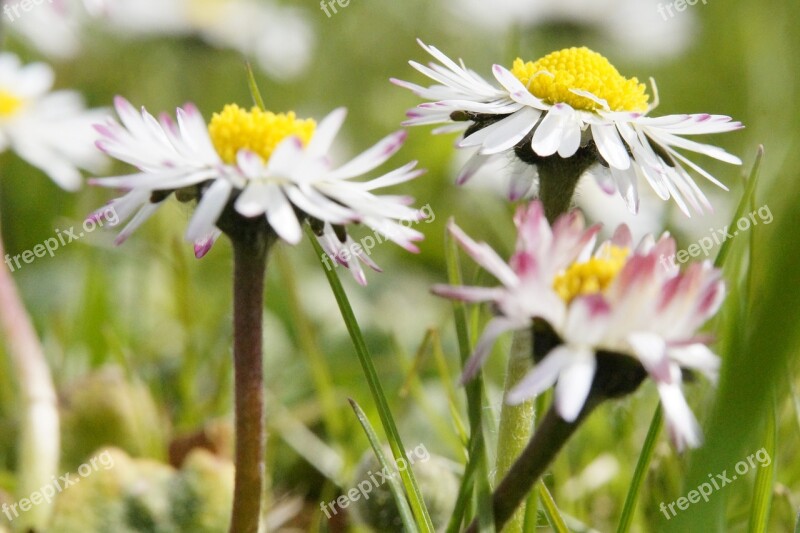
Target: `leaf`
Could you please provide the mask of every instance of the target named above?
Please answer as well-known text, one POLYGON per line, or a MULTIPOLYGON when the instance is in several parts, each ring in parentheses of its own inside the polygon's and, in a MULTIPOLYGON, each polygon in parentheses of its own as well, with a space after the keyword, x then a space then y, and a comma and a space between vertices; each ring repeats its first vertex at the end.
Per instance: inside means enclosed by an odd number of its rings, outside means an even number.
MULTIPOLYGON (((379 438, 370 423, 367 417, 356 401, 352 399, 348 399, 351 406, 368 439, 373 450, 384 472, 391 472, 395 470, 387 461, 382 448, 379 438)), ((416 526, 412 512, 407 501, 401 485, 394 475, 386 477, 391 492, 397 505, 405 529, 410 532, 419 530, 416 526)))
MULTIPOLYGON (((311 230, 310 226, 306 225, 305 229, 317 257, 330 285, 348 331, 374 400, 385 432, 396 461, 402 460, 406 461, 405 450, 374 366, 364 338, 349 301, 336 271, 326 267, 323 260, 327 256, 311 230)), ((428 512, 423 500, 412 469, 400 469, 400 475, 418 526, 424 533, 432 533, 434 529, 428 512)))
POLYGON ((651 421, 649 429, 636 465, 634 473, 628 491, 619 524, 618 523, 617 533, 627 533, 630 529, 635 513, 637 503, 642 484, 645 478, 650 465, 662 426, 663 413, 660 402, 651 421))

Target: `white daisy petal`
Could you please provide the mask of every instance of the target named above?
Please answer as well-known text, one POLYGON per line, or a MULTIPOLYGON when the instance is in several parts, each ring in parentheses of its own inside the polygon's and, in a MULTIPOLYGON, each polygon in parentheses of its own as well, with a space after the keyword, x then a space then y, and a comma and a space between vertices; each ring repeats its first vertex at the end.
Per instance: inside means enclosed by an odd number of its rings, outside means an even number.
POLYGON ((233 187, 231 183, 226 180, 219 179, 215 181, 206 191, 200 201, 190 222, 186 232, 186 239, 193 242, 200 240, 214 233, 214 229, 217 221, 228 201, 233 187))
POLYGON ((560 372, 555 391, 555 403, 557 411, 566 422, 574 422, 580 413, 589 394, 594 376, 596 365, 594 353, 590 348, 572 350, 570 354, 571 362, 560 372))
POLYGON ((495 315, 483 333, 478 348, 465 369, 465 377, 472 377, 484 362, 498 336, 506 330, 548 324, 555 346, 507 395, 506 402, 517 405, 555 385, 554 408, 567 423, 577 420, 594 388, 601 394, 624 387, 634 391, 641 379, 636 371, 629 379, 617 374, 610 385, 598 380, 614 367, 603 367, 598 372, 598 365, 616 365, 620 358, 630 358, 633 369, 639 368, 656 383, 675 447, 698 446, 702 440, 701 431, 681 392, 683 369, 697 370, 713 381, 719 371, 719 360, 708 348, 697 330, 719 308, 724 292, 720 272, 708 263, 698 263, 681 272, 679 268, 665 268, 659 264, 676 250, 675 241, 666 233, 657 240, 647 235, 634 248, 630 229, 623 225, 616 229, 611 240, 595 245, 598 227, 585 228, 584 220, 577 211, 562 216, 550 227, 539 200, 518 208, 514 220, 518 233, 514 256, 506 265, 489 246, 474 241, 449 222, 450 231, 472 258, 501 281, 500 287, 479 287, 436 285, 433 290, 436 295, 464 301, 491 303, 495 315))
POLYGON ((602 157, 612 167, 621 170, 627 170, 631 164, 630 157, 617 131, 615 125, 611 124, 591 124, 592 136, 602 157))
POLYGON ((572 352, 569 348, 561 346, 554 349, 540 362, 535 365, 518 384, 513 387, 507 395, 506 402, 512 405, 521 403, 540 394, 552 386, 559 377, 562 371, 570 364, 572 352))
POLYGON ((483 140, 480 152, 487 155, 495 154, 509 149, 513 147, 525 137, 535 125, 541 114, 539 111, 529 108, 524 108, 497 123, 498 127, 494 130, 483 140))
POLYGON ((512 320, 501 318, 494 318, 487 325, 471 356, 465 365, 461 378, 461 382, 465 383, 471 380, 475 376, 485 360, 488 356, 495 341, 501 334, 514 329, 518 329, 524 325, 512 320))
MULTIPOLYGON (((557 51, 541 60, 556 62, 538 72, 528 72, 532 63, 514 64, 513 72, 501 65, 492 65, 496 87, 465 67, 463 63, 458 64, 433 47, 422 45, 437 61, 428 66, 410 62, 414 68, 435 82, 428 87, 395 79, 394 84, 408 89, 427 101, 409 111, 404 125, 439 125, 434 132, 471 131, 456 145, 460 148, 477 147, 479 155, 473 156, 458 177, 457 184, 467 181, 484 162, 479 156, 518 155, 517 144, 531 134, 531 150, 539 157, 569 158, 593 141, 599 155, 596 159, 612 169, 611 177, 631 212, 638 211, 637 179, 646 180, 662 200, 673 198, 680 209, 690 216, 690 207, 701 212, 710 208, 707 198, 696 186, 689 176, 674 164, 679 160, 719 186, 717 180, 678 153, 677 149, 693 151, 732 164, 741 164, 740 159, 717 147, 686 139, 681 136, 728 132, 740 129, 742 125, 726 116, 703 114, 648 117, 657 102, 647 106, 644 102, 635 103, 643 95, 632 92, 624 103, 600 86, 588 91, 580 87, 564 86, 565 80, 579 77, 572 65, 585 63, 570 60, 572 55, 585 54, 599 60, 606 59, 585 48, 557 51), (539 76, 555 77, 557 72, 566 74, 554 89, 532 82, 539 76), (562 62, 551 55, 564 54, 570 57, 562 62), (486 116, 502 116, 501 120, 489 121, 486 116)), ((523 182, 515 180, 509 198, 516 199, 523 194, 523 182)), ((600 176, 598 182, 609 192, 612 188, 608 176, 600 176)), ((658 96, 653 82, 652 87, 656 101, 658 96)), ((632 81, 620 75, 620 82, 632 81)))

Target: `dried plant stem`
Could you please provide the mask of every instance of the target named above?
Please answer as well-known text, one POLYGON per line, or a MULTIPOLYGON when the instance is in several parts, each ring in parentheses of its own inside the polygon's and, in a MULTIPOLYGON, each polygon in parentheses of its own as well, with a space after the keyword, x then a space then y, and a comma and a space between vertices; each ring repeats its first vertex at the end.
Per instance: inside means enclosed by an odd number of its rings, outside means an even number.
MULTIPOLYGON (((59 418, 56 395, 50 371, 41 345, 12 277, 11 271, 4 265, 0 265, 0 328, 12 365, 21 398, 21 431, 19 445, 19 461, 17 494, 26 497, 51 481, 58 469, 60 442, 59 418)), ((52 505, 46 503, 33 507, 31 511, 20 515, 19 521, 20 530, 45 529, 52 505)), ((5 257, 4 247, 0 236, 0 257, 5 257)))

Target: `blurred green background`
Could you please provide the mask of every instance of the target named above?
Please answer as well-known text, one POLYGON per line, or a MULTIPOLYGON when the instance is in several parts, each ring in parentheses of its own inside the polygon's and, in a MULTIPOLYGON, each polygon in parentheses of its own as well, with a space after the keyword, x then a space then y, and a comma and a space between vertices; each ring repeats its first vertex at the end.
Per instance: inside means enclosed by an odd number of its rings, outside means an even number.
MULTIPOLYGON (((606 55, 624 75, 657 79, 661 105, 653 114, 704 112, 729 115, 747 125, 744 131, 707 140, 743 158, 743 168, 693 158, 732 189, 719 195, 703 182, 718 212, 688 221, 670 204, 661 220, 685 246, 730 220, 758 145, 766 149, 754 206, 769 205, 775 221, 738 238, 726 270, 731 286, 740 286, 713 327, 724 368, 717 389, 704 382, 686 385, 687 395, 706 432, 705 448, 679 456, 663 434, 642 491, 633 531, 747 531, 754 480, 753 472, 668 521, 658 509, 761 448, 773 405, 777 416, 776 476, 768 531, 792 531, 800 502, 800 465, 795 457, 800 421, 798 366, 800 287, 796 198, 800 195, 799 31, 800 5, 790 0, 699 2, 665 21, 656 11, 658 3, 606 2, 593 19, 577 0, 547 15, 547 8, 422 0, 399 2, 354 0, 329 18, 316 2, 295 2, 315 39, 310 60, 298 77, 286 81, 259 69, 256 76, 269 109, 320 118, 337 105, 350 110, 336 147, 342 162, 398 128, 406 110, 420 102, 412 94, 389 83, 390 76, 427 84, 406 62, 429 60, 414 40, 418 37, 488 77, 492 63, 510 64, 517 55, 532 60, 563 46, 586 45, 606 55), (542 14, 538 18, 513 15, 526 9, 542 14), (511 11, 506 22, 497 13, 511 11)), ((181 238, 191 211, 184 204, 170 202, 123 246, 113 247, 113 231, 99 231, 13 273, 44 346, 65 411, 75 416, 76 392, 113 366, 119 374, 86 404, 124 404, 126 408, 65 426, 63 468, 68 472, 105 443, 120 446, 133 456, 168 461, 169 443, 231 416, 230 246, 222 239, 200 262, 181 238), (110 430, 104 415, 123 422, 110 430), (127 394, 119 382, 138 390, 127 394)), ((456 188, 453 136, 431 136, 428 128, 415 128, 392 165, 415 159, 429 172, 403 189, 434 210, 435 219, 418 227, 426 237, 417 256, 390 245, 376 247, 372 256, 385 273, 368 272, 369 286, 360 288, 340 269, 407 446, 424 443, 428 450, 452 460, 456 473, 464 458, 444 393, 459 369, 449 305, 428 294, 430 284, 445 281, 443 242, 445 221, 452 215, 471 236, 488 241, 507 258, 514 239, 508 202, 489 187, 456 188), (413 360, 427 329, 440 330, 451 381, 445 384, 432 357, 413 360)), ((370 395, 327 284, 306 242, 294 248, 281 244, 268 269, 265 353, 271 427, 268 446, 271 510, 288 501, 298 503, 280 528, 321 531, 353 528, 345 516, 329 522, 319 511, 319 503, 354 485, 350 477, 368 445, 345 400, 351 396, 377 421, 370 395)), ((47 59, 57 72, 56 86, 82 91, 90 107, 108 107, 117 93, 153 112, 170 111, 188 101, 196 103, 207 120, 226 103, 251 104, 241 53, 212 45, 198 34, 120 36, 103 22, 85 23, 80 32, 84 49, 75 57, 49 60, 4 21, 3 47, 28 60, 47 59)), ((598 531, 614 530, 657 397, 650 383, 631 398, 600 409, 572 440, 546 479, 562 512, 598 531)), ((109 191, 90 188, 68 194, 8 151, 0 155, 0 208, 5 249, 14 255, 83 220, 85 215, 111 198, 109 191)), ((0 357, 0 489, 15 493, 18 390, 5 357, 0 357)), ((492 409, 497 411, 509 338, 503 340, 487 368, 492 409)), ((130 171, 116 163, 108 174, 130 171)), ((466 260, 467 280, 477 273, 466 260)))

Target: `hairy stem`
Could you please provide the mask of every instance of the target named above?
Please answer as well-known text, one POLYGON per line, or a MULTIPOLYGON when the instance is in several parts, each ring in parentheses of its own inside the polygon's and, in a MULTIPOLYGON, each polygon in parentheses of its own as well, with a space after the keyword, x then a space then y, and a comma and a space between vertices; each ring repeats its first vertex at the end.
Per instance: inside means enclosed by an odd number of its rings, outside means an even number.
MULTIPOLYGON (((493 493, 492 501, 495 529, 499 532, 512 516, 548 466, 584 419, 601 401, 589 397, 579 417, 574 422, 566 422, 556 413, 554 405, 549 409, 527 446, 493 493)), ((477 519, 467 529, 467 533, 478 533, 477 519)))
MULTIPOLYGON (((498 438, 495 480, 497 484, 506 475, 527 444, 531 437, 536 400, 532 398, 518 405, 510 405, 504 401, 510 391, 532 367, 532 330, 530 329, 517 330, 514 334, 510 351, 504 388, 504 400, 501 411, 498 438)), ((505 533, 521 533, 523 529, 525 516, 525 506, 521 505, 507 525, 505 533)))
POLYGON ((265 474, 265 446, 264 385, 262 355, 263 332, 262 327, 264 280, 268 247, 267 242, 258 231, 257 233, 232 236, 234 259, 233 297, 234 301, 234 363, 235 385, 235 461, 236 467, 233 509, 230 529, 231 533, 258 533, 265 474))

